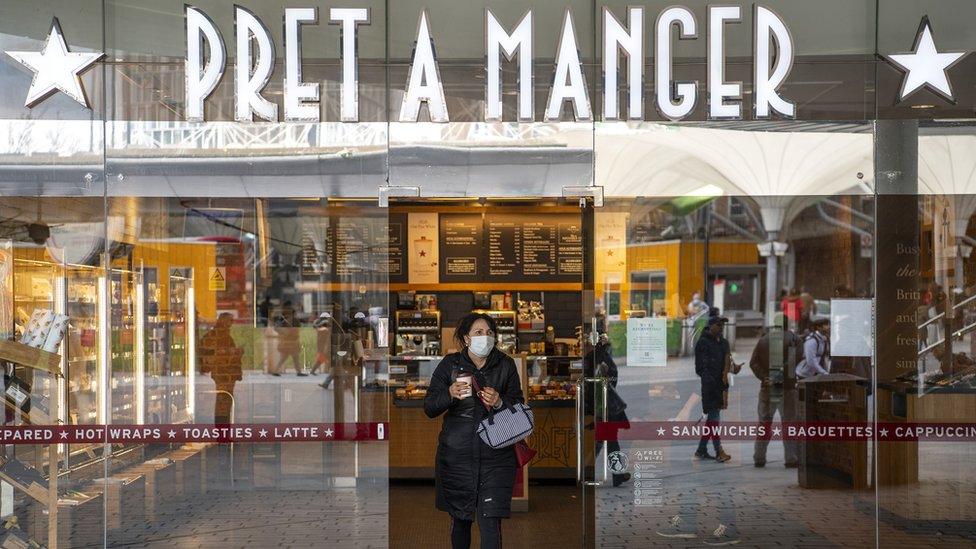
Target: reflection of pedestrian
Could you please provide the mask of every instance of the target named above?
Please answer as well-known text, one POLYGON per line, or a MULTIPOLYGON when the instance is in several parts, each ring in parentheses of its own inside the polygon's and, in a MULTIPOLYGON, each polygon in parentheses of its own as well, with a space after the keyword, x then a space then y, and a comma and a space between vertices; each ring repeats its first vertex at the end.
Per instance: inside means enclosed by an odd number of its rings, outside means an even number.
MULTIPOLYGON (((722 335, 726 318, 717 316, 710 316, 706 327, 695 346, 695 364, 696 374, 701 378, 701 387, 703 412, 706 416, 706 426, 710 431, 719 427, 721 410, 725 404, 725 392, 728 388, 725 379, 727 362, 730 358, 730 349, 728 341, 722 335)), ((728 462, 731 458, 722 448, 719 436, 710 432, 701 438, 695 456, 701 459, 714 459, 720 462, 728 462), (711 439, 715 452, 715 456, 708 455, 706 442, 711 439)))
POLYGON ((234 388, 237 381, 242 379, 241 361, 243 356, 243 349, 236 345, 231 335, 230 329, 233 323, 233 315, 221 312, 214 327, 204 335, 200 347, 201 366, 200 371, 204 373, 209 373, 215 384, 217 393, 215 401, 214 416, 214 422, 218 424, 226 424, 231 423, 232 417, 234 388))
POLYGON ((692 298, 687 307, 687 313, 689 317, 695 317, 709 308, 708 304, 702 300, 700 293, 696 292, 692 295, 692 298))
POLYGON ((817 311, 816 308, 816 302, 812 295, 804 288, 800 292, 799 297, 801 304, 801 315, 798 333, 802 333, 809 329, 811 323, 817 311))
POLYGON ((796 367, 796 376, 801 379, 818 375, 827 375, 830 370, 829 357, 830 353, 829 344, 830 323, 828 319, 819 319, 812 324, 810 333, 804 338, 803 347, 803 358, 796 367))
MULTIPOLYGON (((755 467, 763 467, 766 462, 770 425, 777 411, 780 416, 780 421, 795 421, 797 400, 794 367, 796 360, 797 349, 800 345, 800 338, 792 331, 784 327, 784 318, 778 314, 777 323, 766 330, 757 343, 750 360, 750 368, 761 383, 758 405, 758 419, 767 426, 767 436, 756 440, 753 459, 755 467)), ((797 467, 796 442, 784 439, 785 467, 797 467)))
MULTIPOLYGON (((606 392, 607 400, 604 404, 606 411, 606 420, 611 423, 622 424, 623 428, 629 427, 629 420, 625 410, 627 406, 616 391, 618 379, 618 368, 611 355, 610 344, 606 334, 600 334, 597 344, 584 356, 585 377, 597 377, 604 378, 608 384, 606 392)), ((620 444, 615 435, 612 440, 607 441, 607 453, 608 465, 612 471, 619 471, 621 467, 614 467, 619 460, 620 444)), ((624 472, 613 472, 613 486, 617 487, 631 479, 631 474, 624 472)), ((587 413, 595 415, 593 395, 586 398, 587 413)), ((596 451, 598 455, 602 448, 603 442, 598 441, 596 451)))
POLYGON ((782 298, 781 303, 781 310, 791 323, 789 327, 796 327, 801 326, 801 322, 803 315, 803 302, 796 289, 791 289, 787 295, 782 298))
POLYGON ((263 301, 259 303, 258 308, 258 325, 268 326, 269 322, 269 318, 272 304, 271 302, 270 295, 266 294, 263 301))
POLYGON ((323 312, 315 321, 313 325, 316 331, 316 356, 315 363, 311 371, 311 375, 315 375, 320 367, 325 367, 326 378, 322 385, 323 387, 328 388, 332 381, 333 377, 330 358, 331 352, 332 320, 331 314, 327 312, 323 312))
MULTIPOLYGON (((719 518, 718 523, 711 523, 703 540, 706 545, 722 546, 738 544, 740 540, 735 517, 735 502, 730 491, 725 488, 700 495, 697 490, 680 492, 677 496, 678 513, 670 517, 667 524, 656 530, 660 537, 676 539, 694 539, 698 537, 699 515, 705 507, 714 507, 714 511, 705 515, 719 518)), ((702 401, 703 411, 707 418, 706 427, 711 431, 720 427, 720 413, 725 405, 725 392, 729 388, 725 378, 738 366, 732 363, 729 344, 722 334, 727 319, 713 314, 708 320, 708 324, 695 346, 695 362, 696 372, 701 378, 702 401)), ((695 456, 700 459, 712 459, 707 450, 707 442, 711 438, 716 454, 713 459, 724 463, 732 459, 723 450, 718 436, 709 434, 701 438, 695 456)))
POLYGON ((298 376, 307 376, 302 370, 300 354, 300 337, 299 324, 296 312, 290 300, 284 302, 283 306, 276 321, 276 331, 279 337, 278 344, 279 360, 272 375, 279 375, 286 361, 291 358, 298 376))

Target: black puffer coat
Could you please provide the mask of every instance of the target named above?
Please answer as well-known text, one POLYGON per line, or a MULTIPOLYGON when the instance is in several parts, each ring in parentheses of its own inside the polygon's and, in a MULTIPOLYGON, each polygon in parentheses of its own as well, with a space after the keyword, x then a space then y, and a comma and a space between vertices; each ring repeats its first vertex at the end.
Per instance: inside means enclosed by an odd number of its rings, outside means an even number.
POLYGON ((434 371, 424 403, 425 412, 430 419, 445 414, 438 444, 435 467, 436 507, 460 519, 475 520, 477 511, 488 517, 509 517, 511 500, 517 465, 517 461, 513 447, 494 449, 482 442, 477 433, 478 423, 489 413, 472 387, 472 397, 458 400, 451 397, 449 387, 460 373, 473 373, 481 389, 494 388, 499 394, 505 407, 524 400, 517 370, 513 359, 494 348, 479 371, 465 352, 451 354, 445 357, 434 371))
POLYGON ((721 410, 724 402, 723 393, 728 387, 723 378, 726 357, 730 354, 729 342, 722 335, 714 336, 706 329, 701 335, 695 346, 695 367, 696 373, 701 379, 702 404, 703 412, 707 414, 712 411, 721 410))

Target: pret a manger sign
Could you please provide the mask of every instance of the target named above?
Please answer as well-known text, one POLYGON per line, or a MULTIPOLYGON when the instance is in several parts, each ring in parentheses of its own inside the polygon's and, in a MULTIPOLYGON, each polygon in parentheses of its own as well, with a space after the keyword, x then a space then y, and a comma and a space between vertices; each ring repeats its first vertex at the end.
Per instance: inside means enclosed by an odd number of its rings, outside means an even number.
MULTIPOLYGON (((712 119, 743 119, 743 83, 725 81, 725 33, 743 31, 731 25, 742 21, 742 7, 729 5, 708 6, 704 23, 687 7, 671 6, 660 11, 653 20, 643 7, 629 7, 623 15, 602 9, 602 120, 645 120, 652 116, 644 110, 645 81, 653 81, 654 104, 660 117, 671 120, 686 119, 703 100, 707 105, 707 116, 712 119), (698 81, 676 81, 672 75, 673 40, 697 40, 703 34, 707 43, 707 81, 703 87, 698 81), (648 46, 653 51, 653 74, 643 74, 648 46)), ((265 22, 245 7, 234 5, 235 65, 233 72, 236 121, 249 122, 254 120, 316 122, 321 118, 320 83, 302 80, 302 32, 339 32, 341 61, 340 116, 343 122, 359 121, 357 35, 371 18, 367 8, 328 8, 330 30, 309 28, 319 23, 319 8, 284 8, 283 109, 262 95, 275 69, 277 47, 265 22)), ((518 64, 517 121, 531 122, 536 119, 533 91, 534 81, 548 79, 549 91, 542 117, 546 121, 558 121, 568 107, 577 121, 593 120, 594 111, 578 49, 577 29, 568 7, 561 23, 553 72, 539 75, 533 65, 535 19, 530 8, 513 27, 506 28, 489 9, 485 10, 485 57, 486 83, 484 113, 486 121, 503 121, 501 58, 518 64)), ((753 118, 795 117, 796 105, 779 93, 794 61, 794 43, 786 23, 772 10, 757 4, 753 8, 753 118)), ((207 13, 196 7, 186 5, 185 120, 204 121, 207 100, 227 71, 228 43, 207 13)), ((416 122, 425 103, 432 122, 451 121, 435 53, 436 30, 426 10, 421 10, 409 74, 397 119, 401 122, 416 122)))

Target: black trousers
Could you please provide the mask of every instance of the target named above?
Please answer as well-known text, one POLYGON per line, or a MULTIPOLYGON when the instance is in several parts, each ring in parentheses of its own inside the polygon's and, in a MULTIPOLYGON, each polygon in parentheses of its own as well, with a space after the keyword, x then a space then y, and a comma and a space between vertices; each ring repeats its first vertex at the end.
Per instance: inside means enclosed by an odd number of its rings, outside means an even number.
MULTIPOLYGON (((501 518, 487 517, 480 511, 477 515, 477 519, 482 549, 501 549, 502 545, 501 524, 501 518)), ((473 521, 459 519, 452 516, 451 537, 452 549, 469 549, 471 544, 471 534, 473 521)))

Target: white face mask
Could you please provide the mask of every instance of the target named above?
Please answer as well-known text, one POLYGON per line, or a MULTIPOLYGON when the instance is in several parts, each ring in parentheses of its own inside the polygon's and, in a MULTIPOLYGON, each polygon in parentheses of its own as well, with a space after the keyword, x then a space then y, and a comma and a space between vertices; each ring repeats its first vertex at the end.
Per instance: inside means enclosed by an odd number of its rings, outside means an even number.
POLYGON ((492 336, 484 335, 477 335, 471 337, 469 348, 475 355, 483 358, 489 355, 494 345, 494 339, 492 336))

